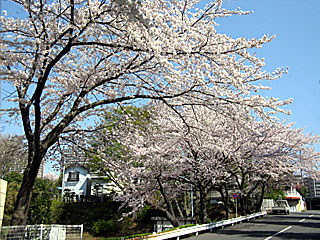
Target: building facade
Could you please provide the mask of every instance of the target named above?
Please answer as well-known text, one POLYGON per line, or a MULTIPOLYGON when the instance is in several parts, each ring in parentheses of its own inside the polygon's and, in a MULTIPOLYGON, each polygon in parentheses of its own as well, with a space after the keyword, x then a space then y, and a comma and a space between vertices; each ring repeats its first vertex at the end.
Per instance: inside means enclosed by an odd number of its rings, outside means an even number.
POLYGON ((305 178, 304 181, 304 185, 306 188, 307 192, 306 197, 307 205, 308 209, 313 210, 317 209, 318 211, 320 208, 320 181, 312 178, 305 178))
POLYGON ((72 197, 72 201, 77 200, 79 200, 78 201, 89 193, 89 186, 88 182, 89 176, 89 170, 85 167, 81 165, 75 164, 73 164, 66 168, 65 171, 63 178, 62 185, 62 190, 63 196, 67 198, 66 200, 71 201, 72 197))
POLYGON ((109 181, 106 181, 104 176, 99 175, 95 173, 91 173, 88 167, 80 164, 73 164, 66 167, 63 175, 62 188, 62 196, 65 201, 77 202, 90 201, 102 201, 103 197, 109 195, 114 192, 119 192, 120 190, 115 184, 109 181))

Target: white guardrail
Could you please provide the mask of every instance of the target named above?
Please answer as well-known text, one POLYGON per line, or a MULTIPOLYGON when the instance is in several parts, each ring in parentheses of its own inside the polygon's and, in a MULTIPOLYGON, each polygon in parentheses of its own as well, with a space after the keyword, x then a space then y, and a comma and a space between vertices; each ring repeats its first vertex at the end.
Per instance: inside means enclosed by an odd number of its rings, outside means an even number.
POLYGON ((0 228, 0 240, 18 240, 22 239, 29 240, 67 240, 65 239, 72 240, 81 240, 83 233, 83 225, 47 225, 39 224, 41 225, 11 226, 4 226, 0 228))
POLYGON ((197 236, 199 232, 211 230, 215 228, 222 227, 239 223, 260 217, 264 216, 268 213, 264 212, 261 212, 253 214, 246 216, 241 216, 239 217, 212 223, 197 225, 190 227, 179 229, 161 233, 157 233, 153 235, 148 236, 147 240, 148 239, 153 239, 155 240, 177 238, 175 239, 179 240, 179 237, 190 234, 194 234, 194 232, 197 236))

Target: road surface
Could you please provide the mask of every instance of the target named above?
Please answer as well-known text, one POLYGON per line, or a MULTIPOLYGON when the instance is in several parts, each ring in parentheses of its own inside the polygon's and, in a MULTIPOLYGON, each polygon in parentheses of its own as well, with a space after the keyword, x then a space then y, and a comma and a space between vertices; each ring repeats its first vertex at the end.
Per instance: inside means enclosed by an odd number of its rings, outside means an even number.
POLYGON ((272 240, 289 239, 296 240, 298 239, 311 240, 315 239, 320 240, 320 210, 316 211, 309 211, 301 213, 292 213, 289 215, 268 215, 262 218, 224 228, 225 229, 215 230, 211 233, 198 234, 198 236, 187 238, 190 240, 207 240, 211 239, 216 240, 261 240, 272 240))

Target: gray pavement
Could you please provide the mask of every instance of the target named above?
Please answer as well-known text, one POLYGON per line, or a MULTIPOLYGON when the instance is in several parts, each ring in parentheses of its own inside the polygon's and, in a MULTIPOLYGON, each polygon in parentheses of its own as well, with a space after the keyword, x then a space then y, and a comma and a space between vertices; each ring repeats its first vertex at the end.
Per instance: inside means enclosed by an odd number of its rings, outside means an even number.
POLYGON ((197 236, 188 238, 191 240, 207 240, 211 239, 218 240, 236 240, 240 239, 249 240, 269 240, 290 239, 295 240, 299 239, 310 240, 316 239, 320 240, 320 211, 307 211, 309 212, 297 213, 292 213, 289 215, 268 215, 262 218, 228 227, 219 230, 215 230, 211 233, 204 233, 197 236))

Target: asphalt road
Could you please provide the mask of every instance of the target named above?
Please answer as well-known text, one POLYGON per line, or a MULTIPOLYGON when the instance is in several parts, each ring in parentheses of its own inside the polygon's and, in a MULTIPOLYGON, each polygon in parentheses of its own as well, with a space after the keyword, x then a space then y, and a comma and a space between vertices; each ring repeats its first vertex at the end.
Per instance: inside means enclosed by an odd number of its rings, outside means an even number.
POLYGON ((225 229, 216 230, 211 233, 205 233, 187 239, 194 240, 207 240, 211 239, 216 240, 236 240, 240 239, 249 240, 265 240, 294 239, 292 240, 300 239, 309 240, 316 239, 320 240, 320 210, 316 211, 311 211, 300 213, 292 213, 289 215, 268 215, 262 218, 224 228, 225 229))

